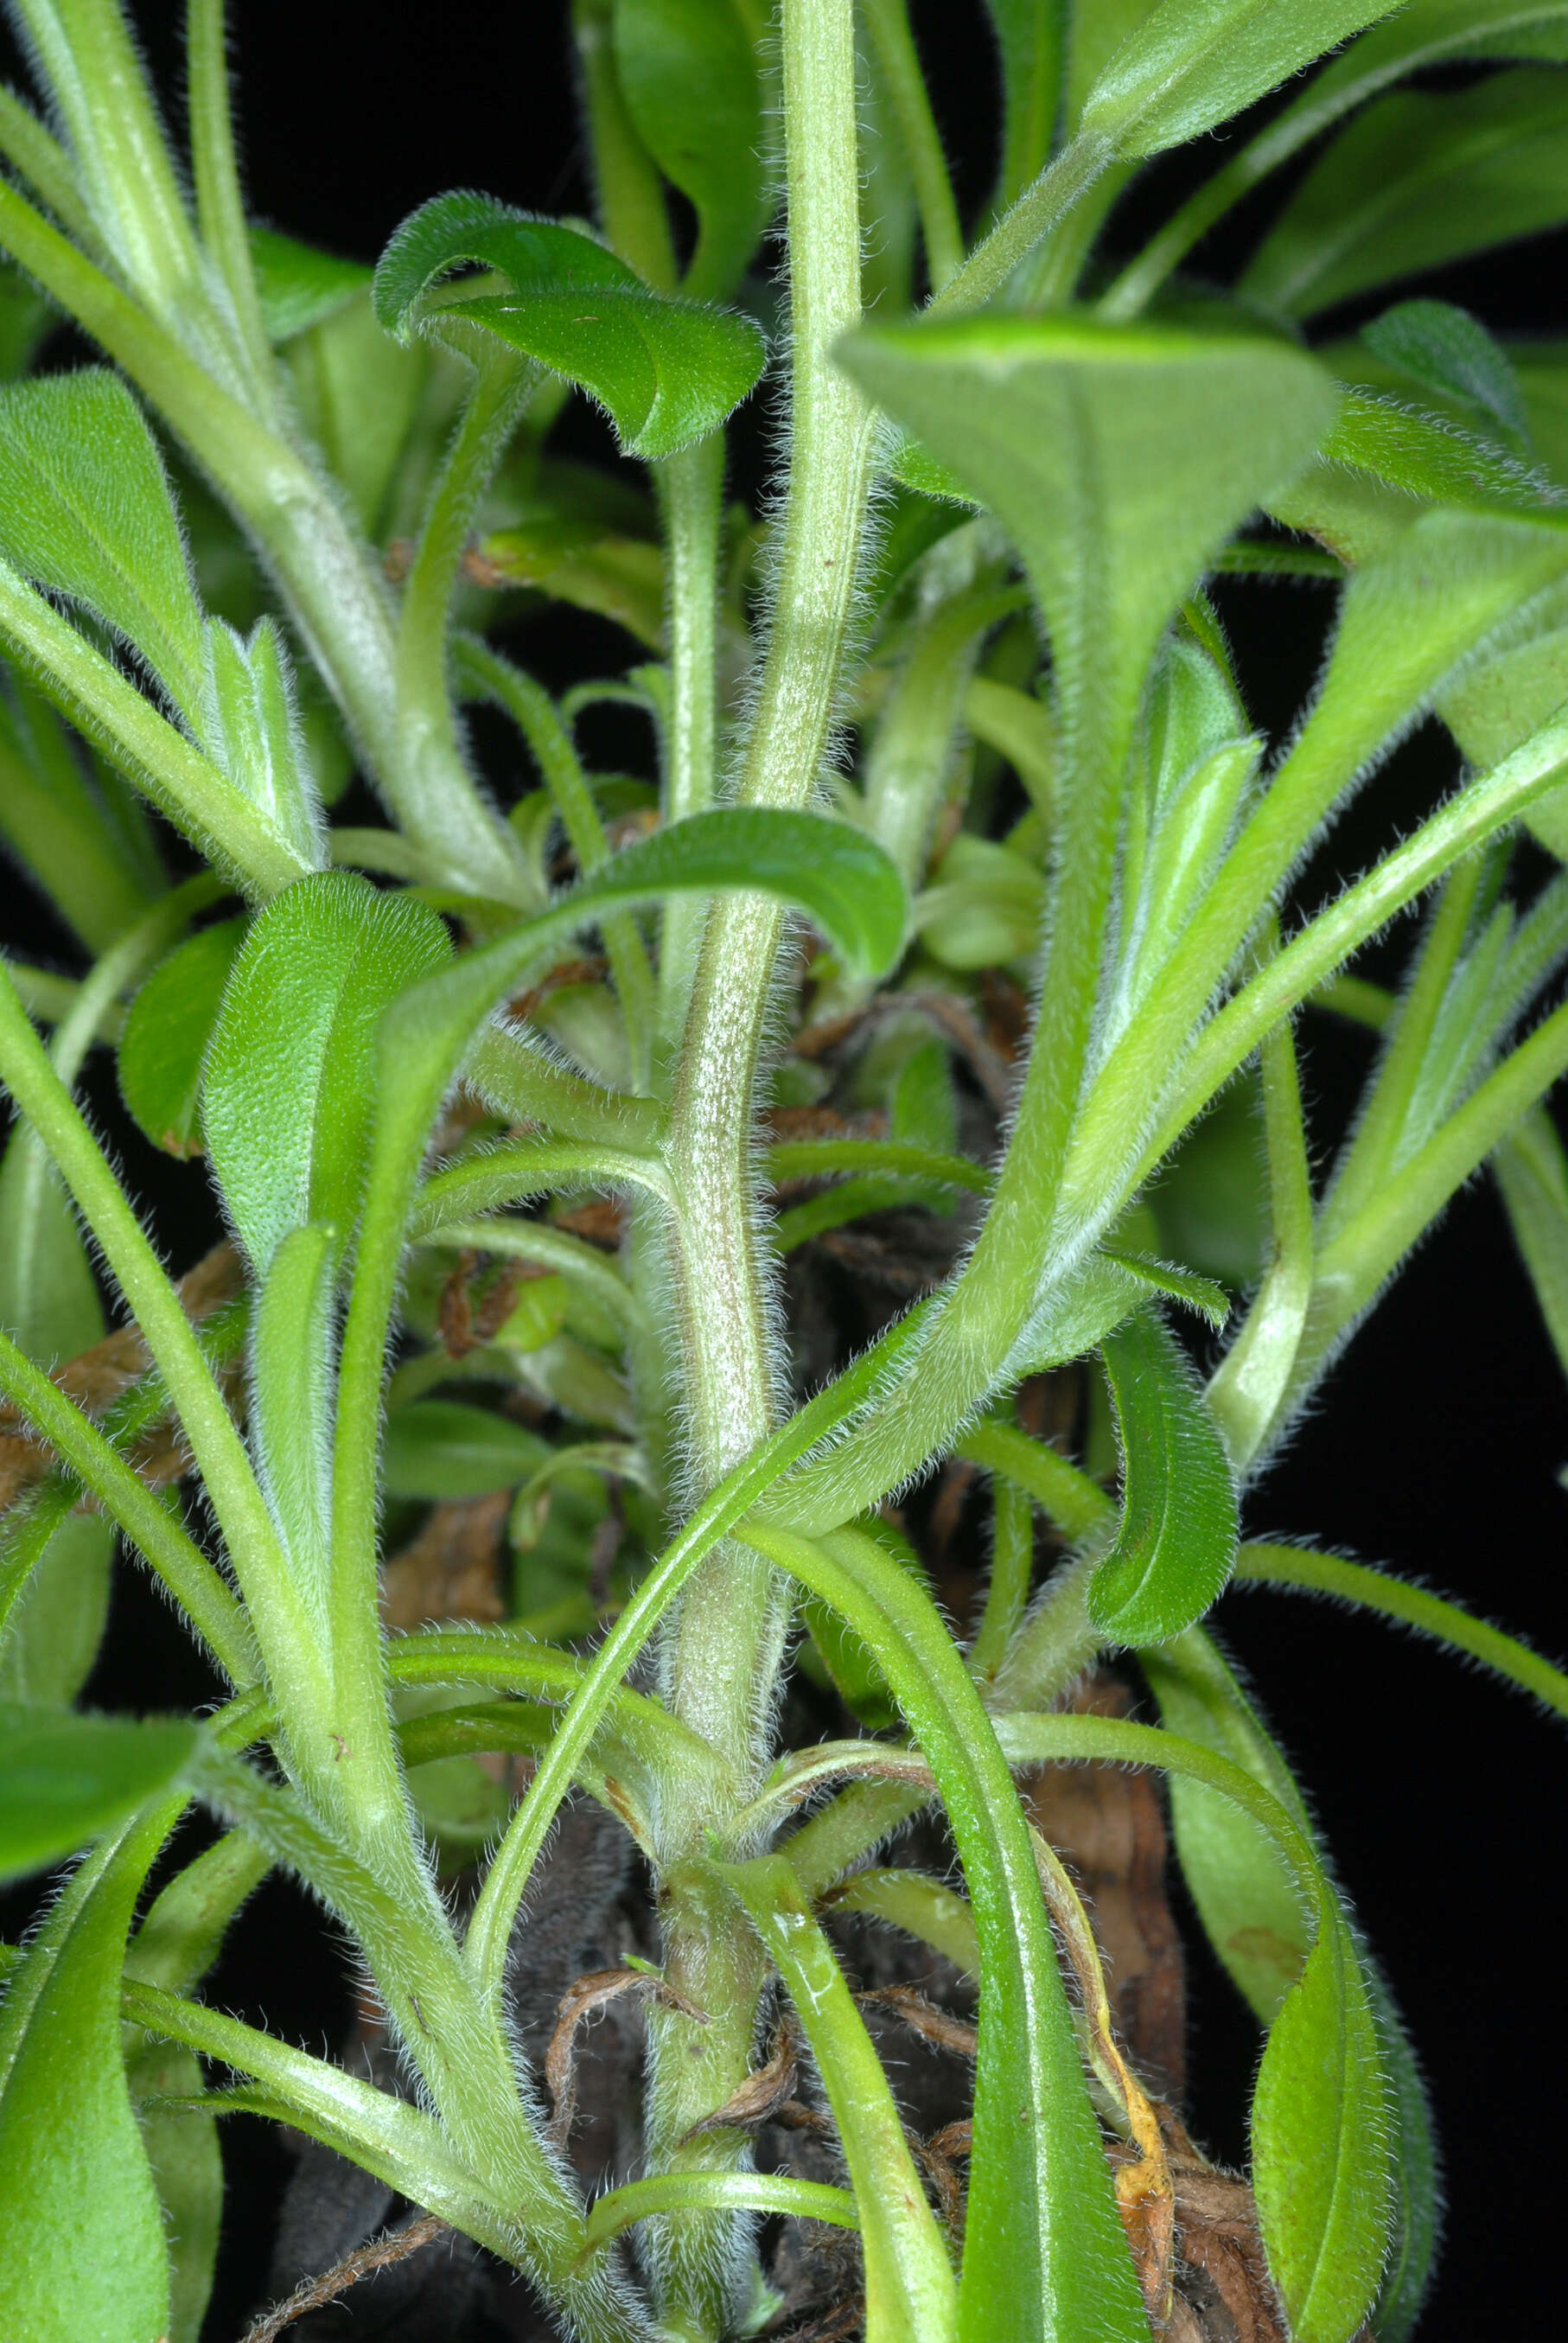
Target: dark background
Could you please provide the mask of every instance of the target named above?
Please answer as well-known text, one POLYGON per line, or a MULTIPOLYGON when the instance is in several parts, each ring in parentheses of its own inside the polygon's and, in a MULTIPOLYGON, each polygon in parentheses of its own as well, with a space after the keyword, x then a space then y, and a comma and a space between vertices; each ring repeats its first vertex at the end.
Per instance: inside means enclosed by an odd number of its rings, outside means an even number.
MULTIPOLYGON (((1439 2283, 1421 2335, 1435 2343, 1543 2330, 1562 2300, 1554 2239, 1536 2220, 1552 2200, 1552 2082, 1568 1747, 1561 1725, 1431 1647, 1298 1599, 1260 1593, 1228 1599, 1221 1622, 1299 1767, 1344 1880, 1407 2015, 1431 2082, 1448 2169, 1450 2224, 1439 2283)), ((1251 1501, 1250 1530, 1311 1538, 1422 1575, 1556 1654, 1568 1648, 1564 1572, 1568 1399, 1490 1184, 1467 1192, 1357 1341, 1286 1455, 1251 1501)), ((589 203, 572 105, 565 4, 387 6, 367 0, 242 0, 232 8, 244 146, 254 209, 277 226, 367 262, 417 203, 449 186, 472 186, 538 210, 583 212, 589 203)), ((251 1906, 211 1997, 317 2048, 341 2026, 347 2005, 335 1952, 300 1896, 276 1881, 251 1906)), ((1231 582, 1220 595, 1257 719, 1283 730, 1317 669, 1331 598, 1314 590, 1231 582)), ((968 209, 982 202, 991 170, 996 84, 980 0, 918 0, 914 11, 968 209)), ((1255 2036, 1236 1998, 1191 1932, 1193 2129, 1216 2152, 1240 2161, 1255 2036)), ((1545 237, 1422 283, 1507 331, 1568 332, 1565 241, 1545 237)), ((116 1653, 89 1690, 102 1703, 172 1704, 204 1697, 200 1671, 167 1614, 127 1572, 116 1594, 116 1653)), ((1384 769, 1308 876, 1309 891, 1357 870, 1394 829, 1408 829, 1453 774, 1446 738, 1430 727, 1384 769)), ((256 2211, 226 2251, 209 2335, 228 2343, 259 2288, 281 2153, 264 2127, 244 2120, 229 2130, 231 2185, 256 2211)), ((98 1062, 88 1091, 150 1197, 178 1268, 211 1242, 216 1225, 199 1175, 153 1155, 116 1115, 110 1069, 98 1062)), ((1321 1161, 1343 1129, 1370 1051, 1362 1039, 1321 1016, 1305 1026, 1303 1072, 1321 1161)), ((1112 232, 1129 249, 1180 191, 1220 160, 1217 141, 1166 160, 1123 202, 1112 232)), ((23 887, 6 889, 5 941, 69 968, 69 950, 23 887)), ((182 10, 163 0, 141 16, 160 86, 177 102, 182 10)), ((1221 279, 1267 214, 1267 195, 1196 256, 1221 279)), ((766 471, 760 425, 750 423, 737 451, 739 486, 754 490, 766 471)), ((1406 922, 1364 965, 1385 980, 1396 975, 1412 930, 1406 922)), ((570 630, 542 628, 536 647, 547 671, 569 657, 570 630)), ((584 448, 607 444, 586 417, 567 425, 584 448)))

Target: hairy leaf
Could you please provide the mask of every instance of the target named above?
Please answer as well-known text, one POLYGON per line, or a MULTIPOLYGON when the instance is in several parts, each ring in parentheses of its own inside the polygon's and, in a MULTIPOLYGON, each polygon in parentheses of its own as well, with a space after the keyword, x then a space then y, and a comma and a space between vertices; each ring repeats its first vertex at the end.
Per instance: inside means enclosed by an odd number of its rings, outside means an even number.
MULTIPOLYGON (((168 2328, 169 2273, 158 2200, 127 2091, 121 2046, 119 1988, 126 1932, 147 1860, 135 1831, 78 1870, 10 1984, 0 2026, 0 2332, 33 2343, 81 2343, 88 2336, 126 2343, 160 2343, 168 2328)), ((144 1728, 180 1734, 188 1747, 190 1728, 144 1728)))
POLYGON ((756 384, 766 357, 760 331, 746 318, 654 295, 617 256, 579 232, 474 196, 450 194, 426 205, 397 230, 377 266, 374 293, 376 313, 385 327, 405 338, 420 327, 459 319, 478 327, 503 345, 582 386, 607 409, 627 452, 649 458, 668 455, 716 428, 756 384), (508 277, 515 291, 420 306, 427 289, 464 264, 481 265, 508 277))
POLYGON ((201 1153, 203 1144, 198 1112, 202 1068, 235 959, 246 933, 246 920, 237 918, 219 922, 186 940, 152 971, 133 1000, 118 1053, 118 1077, 123 1101, 146 1136, 158 1148, 181 1158, 201 1153))
POLYGON ((195 1727, 182 1720, 139 1722, 29 1707, 8 1702, 0 1704, 0 1876, 11 1877, 40 1869, 120 1823, 174 1777, 194 1745, 195 1727))
POLYGON ((195 719, 201 701, 203 625, 163 464, 143 416, 123 382, 104 369, 90 368, 17 384, 0 393, 0 553, 28 578, 87 607, 140 653, 184 714, 195 719))
POLYGON ((616 0, 613 22, 615 54, 621 90, 638 134, 667 178, 690 200, 698 215, 699 241, 684 279, 684 290, 694 298, 724 298, 731 293, 752 258, 771 207, 765 96, 758 45, 739 0, 616 0))
POLYGON ((273 343, 285 343, 337 313, 370 283, 372 272, 362 264, 345 260, 270 228, 252 225, 248 235, 264 324, 273 343))
POLYGON ((386 1003, 450 957, 446 931, 437 916, 408 897, 382 893, 353 874, 330 872, 286 890, 252 925, 234 968, 206 1061, 202 1111, 209 1153, 229 1213, 258 1274, 265 1274, 277 1245, 293 1230, 315 1219, 331 1223, 347 1243, 357 1220, 373 1101, 375 1036, 386 1003))
POLYGON ((1560 224, 1568 215, 1568 82, 1557 72, 1521 69, 1496 75, 1458 94, 1397 93, 1377 101, 1347 127, 1303 181, 1271 230, 1241 282, 1245 296, 1294 317, 1307 317, 1382 282, 1412 275, 1560 224))
POLYGON ((1205 134, 1380 16, 1390 13, 1384 0, 1163 0, 1113 54, 1084 101, 1082 128, 1110 139, 1123 156, 1149 156, 1205 134))
POLYGON ((1478 410, 1521 441, 1528 437, 1527 417, 1519 382, 1506 351, 1470 312, 1441 300, 1415 299, 1396 305, 1362 328, 1362 340, 1376 354, 1423 389, 1478 410))
POLYGON ((1087 1599, 1091 1617, 1101 1631, 1116 1642, 1134 1645, 1164 1642, 1201 1619, 1222 1590, 1234 1562, 1237 1538, 1237 1501, 1221 1437, 1179 1348, 1154 1312, 1143 1310, 1104 1341, 1102 1353, 1117 1417, 1122 1461, 1122 1512, 1116 1536, 1091 1578, 1087 1599))
POLYGON ((275 620, 264 616, 246 640, 220 620, 210 621, 206 631, 206 687, 202 714, 202 733, 214 761, 306 865, 319 865, 322 856, 319 804, 296 702, 292 667, 275 620))

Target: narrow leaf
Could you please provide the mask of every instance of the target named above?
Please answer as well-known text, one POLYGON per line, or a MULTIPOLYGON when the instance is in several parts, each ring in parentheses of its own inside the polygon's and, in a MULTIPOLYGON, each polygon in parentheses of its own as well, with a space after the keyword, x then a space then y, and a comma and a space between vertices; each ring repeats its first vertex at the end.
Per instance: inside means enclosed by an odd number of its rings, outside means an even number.
POLYGON ((160 2343, 168 2332, 169 2274, 158 2200, 128 2094, 122 2054, 118 1989, 127 1930, 150 1851, 138 1844, 146 1835, 136 1831, 78 1870, 9 1986, 0 2024, 0 2333, 35 2343, 80 2343, 90 2336, 125 2343, 160 2343))
POLYGON ((312 1220, 332 1223, 345 1242, 357 1223, 374 1101, 374 1052, 377 1020, 389 1001, 450 957, 446 931, 437 916, 407 896, 383 893, 351 874, 330 872, 289 888, 255 921, 238 956, 207 1055, 202 1113, 210 1155, 229 1213, 258 1273, 264 1274, 284 1236, 312 1220))
POLYGON ((174 1778, 194 1744, 195 1728, 183 1721, 137 1722, 34 1708, 0 1703, 0 1877, 15 1876, 44 1868, 119 1823, 174 1778))
POLYGON ((276 344, 286 342, 335 315, 370 284, 372 272, 363 265, 337 257, 271 228, 253 225, 249 230, 250 249, 263 318, 269 339, 276 344))
POLYGON ((124 383, 105 369, 90 368, 16 384, 0 394, 0 553, 28 578, 87 607, 145 659, 182 712, 194 718, 201 697, 202 622, 164 467, 145 419, 124 383))
POLYGON ((236 957, 246 932, 246 921, 236 918, 215 924, 184 941, 154 970, 133 1000, 118 1056, 119 1086, 125 1104, 146 1136, 163 1151, 184 1159, 203 1151, 198 1107, 202 1067, 236 957))
POLYGON ((1090 1616, 1103 1634, 1133 1646, 1165 1642, 1199 1620, 1221 1593, 1234 1563, 1238 1533, 1236 1496, 1223 1443, 1182 1353, 1154 1312, 1144 1311, 1104 1341, 1102 1352, 1117 1419, 1122 1462, 1122 1513, 1115 1538, 1091 1578, 1087 1598, 1090 1616))
POLYGON ((637 132, 664 175, 692 203, 698 216, 698 242, 683 284, 689 296, 706 299, 727 298, 746 271, 768 221, 771 202, 767 106, 758 46, 748 27, 747 12, 734 0, 616 0, 612 25, 619 85, 637 132))
POLYGON ((297 704, 292 667, 275 620, 264 616, 246 640, 221 621, 210 621, 206 631, 206 685, 200 728, 210 755, 237 789, 308 867, 323 860, 319 801, 297 704))
POLYGON ((1044 166, 1050 155, 1056 120, 1061 65, 1061 15, 1052 0, 986 0, 1001 62, 1003 91, 1003 135, 998 196, 1000 206, 1013 202, 1044 166))
POLYGON ((611 2189, 597 2199, 587 2220, 587 2250, 595 2250, 641 2220, 689 2211, 748 2210, 824 2223, 852 2230, 859 2226, 854 2199, 847 2190, 780 2174, 713 2171, 658 2174, 611 2189))
POLYGON ((1522 69, 1493 76, 1458 93, 1397 93, 1378 100, 1345 128, 1300 186, 1261 245, 1241 282, 1245 296, 1294 317, 1307 317, 1383 282, 1411 276, 1557 225, 1568 216, 1568 81, 1558 72, 1522 69))
POLYGON ((1108 138, 1126 157, 1153 155, 1210 131, 1390 10, 1385 0, 1164 0, 1114 54, 1088 96, 1082 113, 1082 128, 1108 138))
POLYGON ((606 408, 628 454, 663 457, 717 428, 756 384, 767 355, 760 332, 749 319, 655 295, 614 255, 579 232, 472 195, 436 197, 396 233, 377 268, 373 298, 381 324, 400 337, 457 319, 478 326, 500 343, 582 386, 606 408), (427 288, 465 263, 483 266, 510 277, 514 292, 419 307, 427 288))
POLYGON ((529 1480, 551 1457, 548 1443, 526 1427, 476 1405, 428 1398, 414 1402, 392 1413, 387 1430, 385 1484, 391 1497, 446 1501, 479 1496, 518 1487, 529 1480))
POLYGON ((1568 1157, 1546 1107, 1538 1105, 1526 1116, 1492 1160, 1516 1245, 1525 1264, 1544 1323, 1564 1373, 1568 1376, 1568 1157))

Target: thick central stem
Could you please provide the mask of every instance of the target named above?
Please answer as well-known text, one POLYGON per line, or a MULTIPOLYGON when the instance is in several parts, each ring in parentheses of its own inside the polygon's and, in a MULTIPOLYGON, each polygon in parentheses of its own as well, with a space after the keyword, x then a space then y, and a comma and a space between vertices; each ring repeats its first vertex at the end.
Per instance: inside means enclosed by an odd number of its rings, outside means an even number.
MULTIPOLYGON (((863 394, 831 363, 831 345, 860 317, 855 64, 851 0, 785 0, 782 45, 792 332, 791 458, 769 642, 737 793, 741 802, 798 808, 811 799, 823 762, 852 602, 869 463, 871 413, 863 394)), ((760 1237, 752 1153, 756 1075, 783 916, 764 899, 739 896, 713 906, 699 954, 671 1110, 668 1161, 677 1202, 671 1278, 683 1351, 689 1439, 696 1477, 709 1486, 769 1429, 779 1392, 774 1308, 760 1237)), ((666 1652, 666 1694, 679 1715, 723 1750, 744 1777, 755 1766, 782 1634, 782 1608, 768 1566, 726 1547, 696 1577, 666 1652)))

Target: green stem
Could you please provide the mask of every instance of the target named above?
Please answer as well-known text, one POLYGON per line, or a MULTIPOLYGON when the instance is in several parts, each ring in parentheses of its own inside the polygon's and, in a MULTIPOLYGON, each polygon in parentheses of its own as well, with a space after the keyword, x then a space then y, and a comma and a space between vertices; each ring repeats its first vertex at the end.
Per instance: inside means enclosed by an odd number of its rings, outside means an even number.
POLYGON ((1568 1718, 1568 1675, 1523 1644, 1427 1589, 1377 1569, 1304 1549, 1265 1543, 1248 1543, 1240 1548, 1233 1575, 1235 1582, 1314 1594, 1371 1611, 1403 1624, 1441 1644, 1465 1653, 1505 1680, 1523 1689, 1561 1717, 1568 1718))
POLYGON ((1034 1557, 1033 1507, 1030 1493, 1010 1479, 998 1478, 993 1484, 993 1549, 991 1569, 981 1621, 969 1656, 971 1671, 981 1683, 993 1679, 1027 1606, 1034 1557))
POLYGON ((191 157, 198 229, 232 305, 240 344, 248 360, 251 380, 265 412, 271 413, 276 373, 262 314, 238 172, 232 118, 226 51, 224 0, 189 0, 186 44, 191 157))
MULTIPOLYGON (((719 571, 725 445, 723 433, 717 433, 653 467, 664 522, 670 656, 668 709, 662 732, 664 770, 663 819, 672 824, 705 809, 714 799, 717 769, 719 571)), ((660 933, 659 1039, 667 1049, 675 1045, 687 1011, 704 910, 699 900, 673 900, 665 910, 660 933)))
MULTIPOLYGON (((832 345, 859 319, 859 233, 855 61, 851 0, 787 0, 782 21, 783 89, 791 264, 791 452, 769 642, 736 794, 742 803, 804 807, 819 783, 851 611, 869 475, 872 415, 865 397, 831 362, 832 345)), ((700 1483, 710 1486, 766 1433, 778 1410, 778 1346, 751 1158, 756 1075, 783 916, 776 902, 738 895, 715 902, 708 916, 680 1057, 666 1153, 675 1197, 670 1285, 683 1361, 691 1462, 700 1483)), ((755 1783, 784 1634, 785 1606, 772 1572, 759 1560, 726 1552, 692 1581, 663 1662, 668 1703, 755 1783)), ((694 1847, 709 1816, 692 1814, 671 1825, 694 1847)))
MULTIPOLYGON (((608 1091, 549 1061, 520 1031, 491 1024, 477 1041, 464 1069, 465 1081, 492 1110, 515 1121, 539 1124, 565 1140, 587 1147, 601 1146, 634 1152, 653 1150, 663 1119, 652 1101, 608 1091)), ((650 1177, 658 1169, 649 1151, 650 1177)))
POLYGON ((83 195, 72 157, 27 106, 10 89, 0 89, 0 154, 24 177, 75 242, 90 251, 102 251, 101 238, 83 195))
POLYGON ((614 52, 614 0, 573 0, 572 28, 580 70, 600 223, 610 246, 655 289, 673 291, 678 275, 660 176, 628 116, 614 52))
POLYGON ((930 285, 939 294, 956 274, 964 259, 964 243, 951 183, 903 0, 860 0, 897 121, 919 207, 930 285))
POLYGON ((1114 158, 1114 146, 1104 136, 1082 132, 1053 158, 1018 198, 930 305, 928 314, 955 315, 975 309, 1000 290, 1018 266, 1066 216, 1114 158))
POLYGON ((1028 1492, 1050 1520, 1072 1541, 1081 1539, 1115 1517, 1116 1505, 1099 1484, 1048 1443, 998 1420, 989 1419, 970 1428, 955 1444, 953 1453, 1013 1482, 1028 1492))

